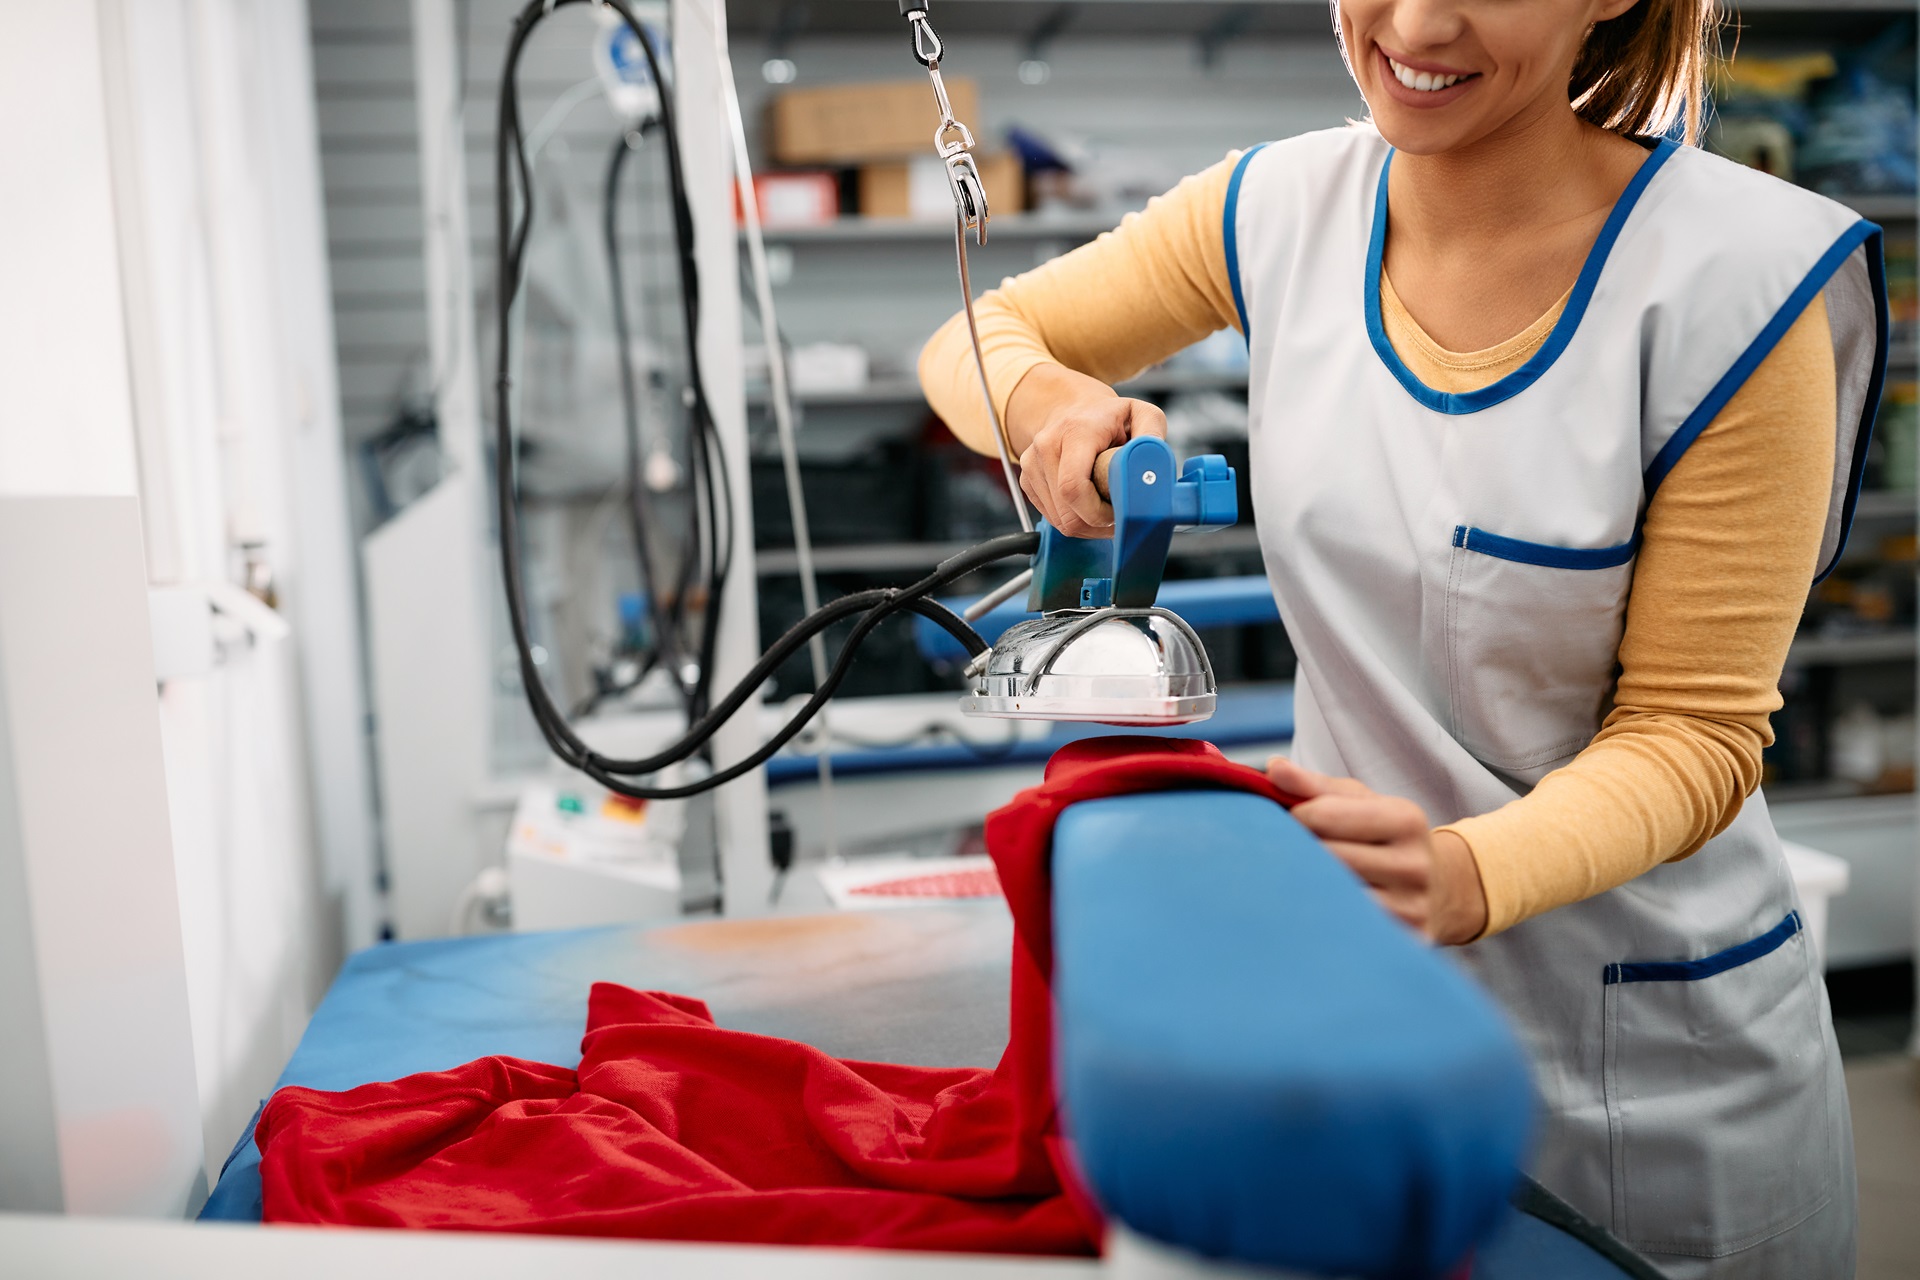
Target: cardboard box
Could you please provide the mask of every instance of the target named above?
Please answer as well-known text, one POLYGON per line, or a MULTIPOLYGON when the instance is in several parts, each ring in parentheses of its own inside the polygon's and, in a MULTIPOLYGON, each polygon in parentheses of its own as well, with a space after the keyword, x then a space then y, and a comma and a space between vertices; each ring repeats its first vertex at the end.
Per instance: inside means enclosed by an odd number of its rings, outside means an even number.
MULTIPOLYGON (((850 166, 877 160, 892 160, 932 153, 939 115, 929 81, 920 79, 787 90, 774 98, 769 109, 770 153, 779 164, 850 166)), ((976 82, 962 77, 947 77, 945 82, 956 118, 975 131, 981 127, 976 82)))
MULTIPOLYGON (((754 174, 754 187, 759 218, 763 226, 773 228, 817 225, 834 221, 839 215, 839 182, 834 174, 814 172, 788 173, 763 173, 754 174)), ((745 222, 737 184, 732 185, 736 222, 745 222)))
MULTIPOLYGON (((952 218, 953 202, 942 160, 931 155, 906 161, 868 164, 859 173, 859 213, 869 217, 952 218)), ((1006 152, 975 156, 992 216, 1022 212, 1024 208, 1024 172, 1017 154, 1006 152)))

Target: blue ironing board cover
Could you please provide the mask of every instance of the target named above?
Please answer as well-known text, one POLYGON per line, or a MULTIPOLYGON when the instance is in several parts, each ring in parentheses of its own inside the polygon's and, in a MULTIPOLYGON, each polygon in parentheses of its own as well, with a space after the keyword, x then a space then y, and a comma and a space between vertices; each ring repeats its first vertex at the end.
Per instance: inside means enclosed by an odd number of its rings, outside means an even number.
POLYGON ((1129 795, 1077 803, 1059 817, 1053 831, 1054 988, 1061 1109, 1082 1171, 1101 1206, 1140 1234, 1205 1256, 1310 1274, 1371 1277, 1439 1275, 1487 1238, 1502 1218, 1530 1148, 1536 1103, 1524 1051, 1493 1001, 1451 961, 1381 910, 1355 876, 1277 803, 1250 793, 1190 790, 1129 795))
MULTIPOLYGON (((845 1058, 933 1065, 992 1065, 1001 1056, 1007 1035, 1011 921, 998 900, 879 912, 500 935, 378 945, 350 956, 315 1013, 275 1088, 296 1085, 333 1092, 502 1054, 569 1066, 578 1064, 589 988, 595 980, 690 994, 705 999, 722 1026, 804 1041, 845 1058)), ((259 1157, 249 1121, 200 1215, 202 1219, 258 1222, 262 1214, 259 1157)))

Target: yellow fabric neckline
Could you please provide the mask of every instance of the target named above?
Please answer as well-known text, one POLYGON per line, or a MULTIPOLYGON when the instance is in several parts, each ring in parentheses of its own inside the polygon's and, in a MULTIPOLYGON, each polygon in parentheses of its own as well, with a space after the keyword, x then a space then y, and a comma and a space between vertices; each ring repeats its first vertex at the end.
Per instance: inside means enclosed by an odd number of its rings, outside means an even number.
POLYGON ((1455 352, 1439 345, 1408 311, 1383 270, 1380 279, 1382 321, 1390 344, 1420 380, 1439 391, 1459 393, 1477 390, 1516 370, 1544 343, 1560 317, 1572 293, 1571 287, 1541 316, 1517 334, 1492 346, 1472 352, 1455 352))

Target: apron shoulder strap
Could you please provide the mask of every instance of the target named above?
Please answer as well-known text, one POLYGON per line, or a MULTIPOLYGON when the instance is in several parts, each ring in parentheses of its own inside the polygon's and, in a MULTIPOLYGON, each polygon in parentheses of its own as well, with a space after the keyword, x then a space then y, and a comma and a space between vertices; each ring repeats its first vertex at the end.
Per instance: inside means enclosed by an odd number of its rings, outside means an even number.
POLYGON ((1880 228, 1832 200, 1695 148, 1680 148, 1653 182, 1615 256, 1623 281, 1644 292, 1644 404, 1642 451, 1647 499, 1817 296, 1825 294, 1835 357, 1838 393, 1831 498, 1819 563, 1821 577, 1836 563, 1850 524, 1885 369, 1887 316, 1880 228))

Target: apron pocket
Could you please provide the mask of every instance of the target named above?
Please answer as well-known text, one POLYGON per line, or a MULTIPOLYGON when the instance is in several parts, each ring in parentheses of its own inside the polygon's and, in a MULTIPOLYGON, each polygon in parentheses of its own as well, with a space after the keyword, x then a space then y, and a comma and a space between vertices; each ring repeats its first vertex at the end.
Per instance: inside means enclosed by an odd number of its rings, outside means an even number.
POLYGON ((1444 656, 1452 736, 1484 763, 1504 771, 1527 771, 1563 760, 1583 749, 1598 731, 1605 704, 1613 688, 1638 538, 1614 547, 1575 548, 1521 541, 1464 526, 1455 528, 1446 599, 1444 656))
POLYGON ((1766 934, 1699 961, 1608 965, 1605 974, 1605 1097, 1611 1140, 1614 1231, 1643 1252, 1722 1257, 1786 1231, 1819 1210, 1831 1197, 1835 1159, 1827 1092, 1828 1051, 1806 939, 1797 911, 1766 934))

